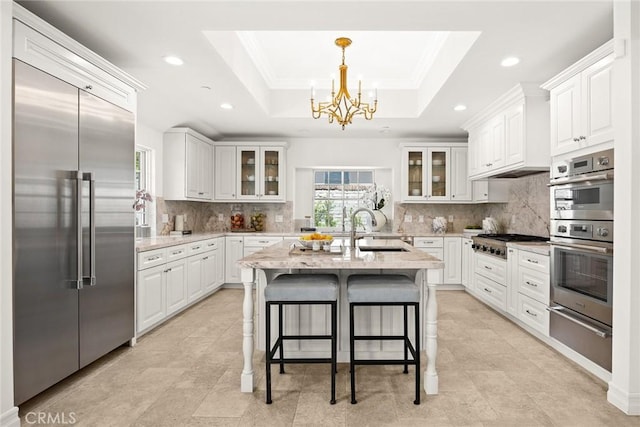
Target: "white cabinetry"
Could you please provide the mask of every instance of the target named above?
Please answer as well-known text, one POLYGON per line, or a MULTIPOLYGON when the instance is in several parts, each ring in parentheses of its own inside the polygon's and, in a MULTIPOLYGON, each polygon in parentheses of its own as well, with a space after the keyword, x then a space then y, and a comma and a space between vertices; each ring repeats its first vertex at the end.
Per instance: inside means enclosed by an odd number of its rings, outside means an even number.
POLYGON ((213 197, 213 176, 214 162, 213 141, 198 133, 188 128, 172 128, 165 132, 163 138, 163 153, 164 197, 168 200, 192 200, 211 201, 213 197))
POLYGON ((139 252, 137 257, 136 304, 136 332, 140 335, 185 308, 213 292, 224 283, 224 237, 220 237, 152 250, 139 252))
POLYGON ((612 68, 614 59, 613 54, 613 42, 610 41, 542 85, 543 88, 550 90, 550 114, 551 118, 550 149, 550 154, 554 156, 592 147, 596 145, 607 144, 613 146, 614 131, 613 126, 612 103, 612 68))
POLYGON ((475 265, 476 295, 483 300, 491 305, 504 312, 507 311, 507 264, 505 260, 487 255, 481 254, 476 254, 475 259, 475 265))
POLYGON ((518 293, 518 311, 517 316, 519 320, 546 336, 549 334, 549 313, 547 310, 550 298, 550 256, 527 251, 521 249, 517 251, 518 259, 518 271, 516 284, 518 293))
POLYGON ((93 52, 66 36, 17 5, 13 5, 14 16, 13 25, 13 56, 74 86, 132 112, 136 112, 136 91, 146 88, 141 83, 98 56, 93 52))
POLYGON ((462 280, 462 245, 460 237, 415 237, 413 246, 445 262, 445 266, 443 270, 438 270, 438 284, 461 284, 462 280))
POLYGON ((225 283, 241 283, 240 270, 237 265, 237 261, 244 257, 243 238, 242 236, 227 236, 225 239, 225 283))
POLYGON ((429 143, 420 144, 402 145, 402 165, 401 170, 402 202, 472 202, 472 188, 468 176, 468 156, 466 143, 451 143, 444 145, 429 143))
POLYGON ((244 246, 243 253, 245 257, 261 250, 267 247, 277 243, 282 242, 283 238, 282 236, 246 236, 244 239, 244 246))
POLYGON ((546 92, 530 84, 519 84, 464 124, 463 128, 469 132, 469 178, 472 180, 490 177, 510 177, 517 176, 524 171, 549 169, 550 159, 547 143, 549 124, 549 113, 546 92))
POLYGON ((468 291, 475 292, 475 261, 474 252, 472 248, 473 241, 469 238, 462 238, 461 265, 461 283, 468 291))
POLYGON ((232 200, 236 199, 236 146, 215 146, 215 166, 214 170, 215 174, 214 185, 214 197, 216 201, 232 200))
POLYGON ((286 174, 285 161, 285 143, 264 146, 257 143, 251 145, 237 144, 216 146, 216 171, 215 200, 242 200, 264 202, 282 202, 286 200, 285 194, 286 184, 285 178, 286 174))

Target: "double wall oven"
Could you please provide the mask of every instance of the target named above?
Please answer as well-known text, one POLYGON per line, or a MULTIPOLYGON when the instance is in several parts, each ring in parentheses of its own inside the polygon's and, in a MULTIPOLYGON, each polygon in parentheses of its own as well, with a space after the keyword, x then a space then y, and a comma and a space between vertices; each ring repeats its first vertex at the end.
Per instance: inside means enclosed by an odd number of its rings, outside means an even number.
POLYGON ((604 368, 611 371, 612 304, 613 286, 613 167, 613 149, 556 163, 552 167, 552 179, 550 184, 551 220, 551 274, 550 335, 604 368))

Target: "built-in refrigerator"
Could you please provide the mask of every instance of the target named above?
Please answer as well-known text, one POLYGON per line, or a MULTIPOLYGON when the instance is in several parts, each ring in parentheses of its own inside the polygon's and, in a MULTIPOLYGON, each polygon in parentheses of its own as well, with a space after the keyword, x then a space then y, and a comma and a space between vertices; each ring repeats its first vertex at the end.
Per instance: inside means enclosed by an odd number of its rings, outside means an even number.
POLYGON ((134 215, 132 208, 134 196, 134 115, 129 112, 14 58, 13 163, 14 367, 15 403, 20 404, 128 341, 134 336, 134 215))

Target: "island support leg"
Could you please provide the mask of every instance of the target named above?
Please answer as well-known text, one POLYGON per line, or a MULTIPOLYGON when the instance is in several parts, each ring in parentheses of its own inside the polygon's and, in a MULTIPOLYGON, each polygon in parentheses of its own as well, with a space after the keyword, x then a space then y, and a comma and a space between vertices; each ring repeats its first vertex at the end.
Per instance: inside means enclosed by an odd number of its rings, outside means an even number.
POLYGON ((244 288, 243 311, 243 355, 244 361, 243 370, 241 374, 241 392, 249 393, 253 393, 254 381, 253 359, 254 345, 254 338, 253 333, 254 327, 254 323, 253 319, 254 315, 253 290, 254 280, 254 269, 241 269, 241 278, 244 288))
POLYGON ((428 297, 426 305, 426 351, 427 359, 425 375, 425 391, 427 395, 434 394, 438 394, 438 376, 436 368, 437 344, 437 310, 436 285, 431 276, 433 274, 438 275, 438 270, 428 270, 427 277, 427 281, 428 297))

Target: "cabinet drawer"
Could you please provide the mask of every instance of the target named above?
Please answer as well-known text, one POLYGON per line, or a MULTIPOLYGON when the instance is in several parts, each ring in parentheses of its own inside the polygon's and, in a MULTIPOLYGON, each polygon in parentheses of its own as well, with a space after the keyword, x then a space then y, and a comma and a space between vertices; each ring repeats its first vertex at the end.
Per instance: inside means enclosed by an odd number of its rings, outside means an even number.
POLYGON ((506 261, 486 255, 477 254, 475 272, 502 285, 506 285, 506 261))
POLYGON ((483 276, 477 274, 476 277, 475 289, 479 297, 485 301, 503 311, 507 310, 506 296, 507 292, 506 286, 497 283, 483 276))
POLYGON ((244 236, 244 247, 259 247, 263 248, 282 241, 284 237, 278 236, 244 236))
POLYGON ((167 257, 166 248, 151 250, 138 253, 137 264, 137 269, 141 270, 149 268, 166 263, 167 261, 167 257))
POLYGON ((414 237, 414 247, 443 247, 443 237, 414 237))
POLYGON ((209 239, 204 241, 204 243, 205 251, 218 250, 221 246, 220 240, 219 238, 215 238, 213 239, 209 239))
POLYGON ((547 337, 549 333, 549 312, 546 310, 547 306, 520 293, 518 296, 519 301, 518 308, 518 319, 532 328, 542 333, 547 337))
POLYGON ((179 245, 173 246, 166 248, 167 252, 167 260, 168 262, 183 258, 187 256, 187 246, 189 245, 184 244, 183 245, 179 245))
POLYGON ((526 267, 545 273, 549 273, 549 256, 539 254, 522 250, 519 250, 519 265, 526 267))
POLYGON ((518 270, 518 278, 517 280, 518 292, 526 295, 531 298, 536 300, 541 303, 548 304, 550 296, 550 278, 548 273, 544 273, 527 267, 521 266, 518 270))
POLYGON ((192 242, 186 245, 187 247, 187 255, 189 256, 197 254, 204 252, 207 248, 204 240, 200 240, 202 241, 198 241, 192 242))

